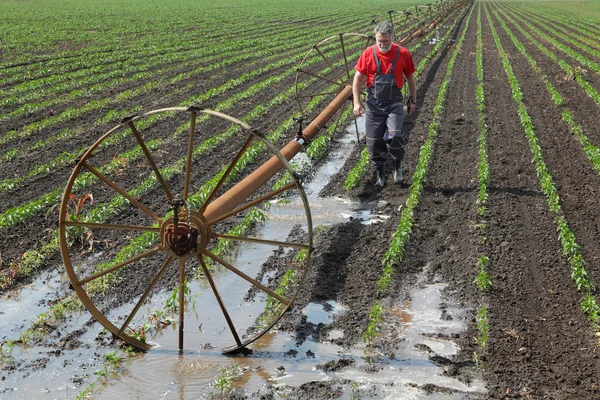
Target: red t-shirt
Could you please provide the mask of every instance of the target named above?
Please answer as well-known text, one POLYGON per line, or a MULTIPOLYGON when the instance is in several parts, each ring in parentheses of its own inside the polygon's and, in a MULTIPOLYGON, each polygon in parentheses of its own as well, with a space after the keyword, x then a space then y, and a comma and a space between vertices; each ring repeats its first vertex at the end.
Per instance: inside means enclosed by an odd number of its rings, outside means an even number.
MULTIPOLYGON (((411 76, 416 70, 411 56, 408 50, 394 43, 391 49, 386 53, 382 53, 376 45, 377 56, 380 61, 381 69, 380 73, 385 74, 389 73, 397 52, 400 48, 400 54, 395 66, 394 75, 396 79, 396 84, 399 89, 403 86, 403 74, 407 77, 411 76)), ((375 60, 373 56, 372 45, 361 54, 361 55, 355 67, 356 70, 367 77, 366 86, 371 87, 377 69, 375 60)))

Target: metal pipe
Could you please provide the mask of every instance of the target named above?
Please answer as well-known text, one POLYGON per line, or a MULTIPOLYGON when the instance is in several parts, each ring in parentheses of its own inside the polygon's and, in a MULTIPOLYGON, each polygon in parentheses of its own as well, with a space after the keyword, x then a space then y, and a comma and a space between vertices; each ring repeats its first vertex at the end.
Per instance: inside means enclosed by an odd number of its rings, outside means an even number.
MULTIPOLYGON (((208 221, 213 220, 233 210, 245 201, 259 188, 280 170, 283 165, 276 155, 273 157, 206 207, 206 209, 203 215, 208 221)), ((346 102, 352 98, 352 86, 347 85, 335 98, 302 132, 303 136, 308 141, 312 140, 333 116, 344 106, 346 102)), ((400 41, 399 44, 404 45, 424 34, 434 27, 463 2, 457 2, 448 11, 431 22, 429 26, 425 29, 419 29, 400 41)), ((283 156, 289 161, 301 150, 305 140, 301 139, 299 140, 293 140, 280 151, 283 156)))
MULTIPOLYGON (((222 195, 207 207, 204 213, 204 217, 208 220, 212 220, 232 210, 247 199, 261 186, 280 170, 283 165, 275 155, 264 164, 259 167, 253 172, 222 195)), ((323 129, 328 121, 339 111, 352 96, 352 87, 348 84, 336 97, 310 124, 306 126, 302 132, 303 136, 309 141, 323 129)), ((303 139, 290 141, 280 152, 287 160, 291 159, 302 149, 303 139)))

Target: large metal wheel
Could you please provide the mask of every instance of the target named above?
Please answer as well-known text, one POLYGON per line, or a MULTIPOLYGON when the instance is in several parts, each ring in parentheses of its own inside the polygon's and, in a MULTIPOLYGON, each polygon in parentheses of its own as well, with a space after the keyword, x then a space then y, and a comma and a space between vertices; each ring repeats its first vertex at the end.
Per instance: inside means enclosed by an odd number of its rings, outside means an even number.
MULTIPOLYGON (((351 85, 354 77, 354 67, 359 56, 367 47, 374 44, 374 37, 356 33, 343 33, 321 40, 313 46, 299 64, 297 71, 295 82, 296 99, 301 115, 307 117, 312 113, 311 105, 315 99, 323 99, 330 100, 340 93, 346 86, 351 85)), ((341 110, 335 123, 334 131, 336 131, 342 114, 341 110)), ((358 125, 353 114, 354 121, 358 140, 358 125)), ((361 94, 361 98, 365 96, 366 92, 364 89, 361 94)))
POLYGON ((242 121, 218 112, 192 107, 177 107, 157 110, 126 118, 96 141, 78 161, 67 183, 60 208, 59 227, 61 253, 68 277, 78 297, 96 320, 115 336, 138 349, 147 350, 153 347, 149 336, 159 336, 146 331, 150 321, 155 317, 148 305, 152 297, 171 292, 177 299, 174 317, 178 324, 178 349, 184 348, 184 323, 189 302, 189 281, 200 282, 200 290, 212 291, 212 307, 218 308, 231 333, 223 352, 232 352, 243 348, 267 332, 291 306, 309 266, 312 250, 312 224, 309 205, 299 179, 285 157, 261 134, 242 121), (237 245, 264 246, 268 251, 278 250, 282 260, 289 259, 289 265, 282 266, 293 276, 284 286, 274 278, 269 282, 246 270, 246 261, 230 257, 221 249, 237 245), (290 208, 288 218, 300 233, 291 239, 271 237, 239 223, 257 207, 268 214, 269 205, 283 196, 295 196, 297 208, 290 208), (247 308, 243 306, 249 291, 260 292, 267 305, 250 321, 247 308), (210 143, 220 143, 222 159, 219 163, 203 161, 210 143), (245 289, 237 291, 218 287, 215 277, 227 275, 245 289), (249 157, 272 156, 259 170, 246 172, 249 157), (123 305, 111 301, 112 295, 124 291, 131 294, 132 300, 123 305), (272 177, 284 174, 288 175, 275 190, 272 177), (264 166, 269 166, 268 177, 264 173, 264 166))

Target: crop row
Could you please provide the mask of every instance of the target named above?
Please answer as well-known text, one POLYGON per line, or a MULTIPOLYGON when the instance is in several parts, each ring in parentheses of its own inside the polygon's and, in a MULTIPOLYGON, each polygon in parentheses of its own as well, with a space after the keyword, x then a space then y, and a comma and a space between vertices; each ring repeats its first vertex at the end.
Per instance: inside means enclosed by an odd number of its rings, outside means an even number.
MULTIPOLYGON (((389 248, 383 256, 382 265, 383 269, 382 274, 377 284, 378 288, 376 295, 380 296, 386 292, 392 281, 394 267, 400 264, 403 260, 405 247, 409 240, 412 232, 415 209, 419 204, 431 162, 433 158, 434 144, 438 134, 443 114, 444 106, 454 64, 463 44, 474 7, 471 7, 461 35, 449 59, 446 72, 440 87, 433 110, 432 120, 428 128, 427 140, 420 148, 419 157, 412 180, 405 207, 403 208, 398 226, 392 237, 389 248)), ((378 299, 372 307, 367 325, 362 335, 364 341, 370 344, 375 337, 379 329, 379 325, 383 320, 383 305, 378 299)))
MULTIPOLYGON (((79 108, 70 108, 55 116, 43 120, 37 121, 26 126, 19 132, 15 130, 7 132, 4 136, 0 138, 0 144, 4 144, 10 140, 21 138, 28 136, 59 123, 83 116, 89 112, 110 106, 115 106, 124 101, 153 91, 162 86, 162 80, 156 80, 145 83, 142 87, 134 90, 132 89, 120 93, 113 98, 106 98, 99 100, 93 100, 89 102, 84 106, 79 108)), ((248 58, 254 56, 251 54, 243 54, 237 56, 194 69, 193 71, 170 78, 169 82, 173 84, 197 74, 221 70, 237 62, 244 61, 248 58)), ((260 52, 259 56, 266 57, 273 56, 271 49, 266 48, 260 52)), ((290 57, 287 63, 296 62, 301 58, 302 54, 296 53, 294 57, 290 57)), ((280 58, 280 65, 285 64, 285 59, 280 58)), ((305 40, 299 39, 297 44, 305 43, 305 40)))
POLYGON ((593 99, 596 104, 600 106, 600 93, 589 84, 584 78, 577 67, 571 65, 562 59, 558 58, 555 52, 550 50, 537 41, 529 32, 518 24, 506 13, 502 10, 500 10, 503 16, 509 21, 533 44, 544 54, 559 65, 564 72, 566 77, 569 77, 575 80, 579 86, 583 89, 588 96, 593 99))
POLYGON ((569 261, 572 267, 571 276, 576 287, 583 295, 580 304, 582 311, 596 330, 600 321, 600 308, 594 296, 594 287, 591 277, 585 268, 585 263, 575 236, 569 227, 561 209, 559 195, 549 170, 543 159, 542 151, 535 133, 535 128, 532 120, 523 101, 523 95, 518 81, 513 71, 509 60, 494 26, 490 15, 486 7, 486 13, 492 34, 512 91, 513 99, 517 105, 519 118, 531 150, 536 171, 542 190, 546 196, 549 208, 554 217, 554 221, 557 227, 558 237, 563 253, 569 261))
POLYGON ((530 23, 535 24, 542 29, 558 38, 562 39, 565 43, 569 43, 577 48, 581 51, 585 52, 597 58, 600 57, 600 52, 597 50, 600 48, 600 44, 596 41, 585 38, 577 33, 578 29, 574 28, 566 29, 551 21, 551 26, 548 25, 548 21, 531 12, 525 11, 519 8, 520 9, 514 10, 520 15, 528 19, 530 23))
POLYGON ((518 7, 513 3, 513 9, 522 15, 527 15, 528 17, 549 23, 556 29, 593 47, 600 48, 600 43, 595 39, 600 33, 600 29, 592 30, 590 26, 583 23, 579 20, 574 20, 573 17, 568 17, 563 14, 554 14, 550 15, 546 14, 539 8, 534 11, 522 7, 518 7), (564 25, 566 27, 562 27, 560 24, 564 25))
MULTIPOLYGON (((58 238, 54 237, 49 243, 41 248, 25 252, 21 261, 12 263, 1 275, 2 286, 6 287, 19 277, 27 276, 34 273, 50 255, 54 253, 58 247, 58 238)), ((22 207, 14 207, 7 212, 1 215, 6 226, 22 222, 25 218, 30 217, 45 207, 53 207, 60 199, 62 189, 58 188, 49 194, 45 195, 22 207)), ((265 114, 271 108, 288 100, 296 92, 293 87, 286 92, 276 96, 265 106, 259 105, 242 119, 249 122, 265 114)), ((102 222, 110 214, 115 215, 123 208, 125 199, 118 195, 110 205, 97 205, 95 209, 100 213, 93 218, 95 222, 102 222)), ((206 152, 213 149, 232 135, 234 131, 230 130, 222 134, 214 136, 197 147, 197 151, 206 152)), ((120 157, 104 167, 103 173, 109 173, 113 169, 141 156, 140 150, 137 146, 133 151, 120 157)), ((82 174, 77 180, 74 187, 74 191, 80 191, 97 181, 92 174, 82 174)), ((223 111, 244 98, 243 92, 217 105, 215 111, 223 111)), ((151 115, 144 120, 145 124, 138 124, 139 129, 146 128, 152 123, 161 119, 161 115, 169 113, 151 115)), ((260 90, 265 86, 273 83, 273 77, 265 81, 252 86, 246 93, 260 90)), ((151 142, 148 147, 154 148, 159 146, 161 142, 151 142)), ((175 136, 187 129, 187 124, 176 131, 175 136)), ((140 186, 147 190, 151 188, 147 183, 140 186)), ((288 72, 292 73, 296 70, 291 68, 288 72)), ((192 98, 189 105, 193 104, 192 98)), ((118 132, 113 136, 119 136, 118 132)))
MULTIPOLYGON (((81 67, 72 73, 58 71, 42 79, 31 79, 22 84, 5 91, 6 98, 0 100, 0 105, 5 107, 21 104, 43 98, 50 98, 40 104, 28 104, 1 117, 3 119, 19 117, 29 110, 37 111, 52 105, 74 100, 79 97, 135 81, 144 75, 159 76, 156 66, 161 66, 164 74, 197 64, 207 66, 227 58, 234 58, 245 54, 252 58, 262 58, 254 49, 264 49, 275 40, 276 45, 271 47, 272 54, 276 54, 279 49, 288 49, 300 43, 306 44, 306 39, 301 30, 296 29, 265 31, 258 37, 233 40, 221 47, 201 47, 165 48, 158 52, 154 49, 141 47, 138 52, 116 61, 110 60, 99 60, 90 67, 81 67), (65 94, 59 99, 60 103, 53 97, 58 94, 65 94)), ((340 30, 353 20, 337 21, 340 30)), ((325 28, 321 28, 314 33, 324 32, 325 28)))
MULTIPOLYGON (((142 14, 138 8, 133 9, 130 3, 114 5, 122 14, 133 16, 126 24, 118 23, 111 17, 107 17, 106 10, 98 10, 96 4, 87 4, 85 9, 71 1, 65 1, 59 10, 47 8, 32 9, 24 5, 0 6, 1 12, 0 25, 5 33, 5 49, 13 54, 10 59, 0 64, 0 68, 7 68, 14 65, 46 62, 73 54, 78 58, 98 47, 103 52, 115 52, 122 48, 127 49, 141 42, 146 47, 160 47, 164 42, 165 37, 170 41, 175 41, 180 37, 206 42, 213 47, 215 34, 226 34, 230 32, 240 36, 254 35, 258 28, 263 29, 265 25, 278 27, 282 30, 291 25, 282 19, 276 12, 277 6, 266 9, 251 9, 237 17, 229 12, 224 15, 222 7, 215 3, 209 6, 211 18, 201 18, 207 15, 207 4, 196 3, 185 13, 173 13, 174 7, 166 9, 163 4, 155 9, 146 8, 142 14), (235 28, 219 32, 223 27, 223 20, 235 28), (53 46, 54 52, 49 52, 48 46, 53 46), (75 20, 71 17, 74 13, 79 17, 75 20), (221 14, 215 18, 211 16, 221 14), (190 11, 196 9, 197 13, 190 11)), ((361 13, 347 7, 335 10, 335 18, 332 17, 331 9, 326 12, 316 13, 317 6, 309 9, 295 10, 295 23, 309 27, 319 24, 324 18, 333 21, 353 15, 358 17, 361 13)), ((294 7, 286 7, 285 15, 292 15, 294 7)))
MULTIPOLYGON (((182 103, 183 106, 204 102, 219 94, 232 89, 256 77, 298 61, 300 56, 292 51, 284 57, 277 57, 278 61, 261 68, 256 69, 237 78, 231 79, 219 87, 211 89, 182 103)), ((34 169, 27 174, 21 177, 5 179, 0 184, 0 190, 10 190, 14 188, 16 184, 23 182, 25 179, 34 177, 36 175, 67 164, 75 159, 85 148, 63 153, 56 158, 43 165, 34 167, 34 169)), ((220 105, 219 111, 224 111, 240 99, 256 91, 256 87, 266 88, 266 85, 260 86, 255 85, 247 91, 236 94, 220 105)), ((277 76, 269 78, 264 82, 276 83, 282 78, 296 72, 292 67, 277 76)), ((157 116, 149 120, 156 120, 160 117, 157 116)))
MULTIPOLYGON (((528 29, 536 33, 542 39, 550 44, 555 48, 581 64, 597 74, 600 74, 600 65, 586 57, 579 52, 564 44, 560 41, 542 31, 531 24, 530 22, 519 15, 512 13, 515 18, 526 24, 528 29)), ((555 34, 565 41, 565 35, 555 34)))
MULTIPOLYGON (((477 216, 476 221, 476 232, 480 232, 481 236, 479 242, 482 246, 486 241, 486 225, 488 190, 490 179, 490 173, 487 149, 487 129, 485 117, 486 110, 485 101, 482 32, 481 9, 481 2, 479 2, 477 20, 477 42, 476 63, 477 83, 475 95, 477 105, 479 134, 478 139, 478 150, 477 181, 478 193, 476 203, 477 216)), ((480 366, 481 355, 486 349, 489 336, 490 326, 489 310, 487 304, 481 304, 478 310, 476 318, 476 326, 477 336, 475 340, 479 350, 474 352, 473 357, 476 364, 480 366)), ((483 294, 492 288, 492 278, 488 271, 489 257, 485 254, 480 254, 477 259, 476 264, 477 273, 474 283, 483 294)))
MULTIPOLYGON (((144 63, 150 59, 161 56, 170 55, 177 57, 177 53, 196 52, 205 52, 204 56, 218 54, 218 49, 211 45, 208 37, 199 37, 203 32, 189 31, 173 37, 166 32, 162 35, 143 40, 129 41, 126 45, 114 44, 110 48, 102 47, 95 47, 64 53, 55 53, 53 59, 48 59, 41 63, 29 63, 15 67, 6 67, 4 76, 0 81, 0 85, 6 85, 29 81, 37 81, 59 74, 71 79, 82 75, 96 73, 95 68, 118 68, 120 63, 131 64, 144 63)), ((236 43, 240 46, 249 46, 258 45, 262 35, 271 35, 278 38, 289 36, 289 32, 297 30, 297 27, 282 27, 276 24, 270 24, 266 26, 257 26, 248 21, 250 28, 239 26, 240 32, 230 33, 231 37, 223 37, 225 49, 229 47, 229 43, 236 43)), ((15 90, 21 92, 28 86, 18 85, 8 90, 9 94, 15 90)))
POLYGON ((594 169, 600 174, 600 150, 597 146, 593 145, 584 133, 582 127, 576 123, 572 113, 569 111, 568 106, 564 106, 564 101, 562 96, 539 67, 536 62, 527 52, 522 43, 518 40, 495 10, 493 10, 494 14, 500 23, 506 33, 511 39, 513 43, 520 53, 525 57, 532 67, 540 76, 544 83, 551 100, 555 106, 563 106, 561 112, 562 118, 567 124, 580 142, 586 154, 594 169))
MULTIPOLYGON (((263 56, 262 62, 267 61, 273 58, 278 60, 261 68, 258 68, 249 73, 244 74, 235 79, 231 79, 219 87, 211 89, 196 97, 196 102, 206 101, 217 95, 234 88, 256 77, 281 67, 297 61, 299 58, 298 52, 293 49, 285 53, 274 56, 269 56, 269 51, 257 52, 259 56, 263 56)), ((6 179, 0 183, 0 190, 10 190, 17 184, 28 178, 32 178, 38 174, 58 167, 64 165, 72 160, 85 150, 84 148, 73 151, 64 153, 58 156, 57 159, 50 161, 44 165, 34 167, 34 169, 24 176, 6 179)), ((44 144, 48 145, 53 141, 44 139, 44 144)), ((65 139, 64 136, 58 135, 55 140, 65 139)), ((12 153, 12 157, 16 157, 19 153, 12 153)), ((39 141, 33 146, 39 148, 39 141)), ((214 64, 209 70, 214 70, 214 64)), ((68 138, 73 137, 69 134, 68 138)))

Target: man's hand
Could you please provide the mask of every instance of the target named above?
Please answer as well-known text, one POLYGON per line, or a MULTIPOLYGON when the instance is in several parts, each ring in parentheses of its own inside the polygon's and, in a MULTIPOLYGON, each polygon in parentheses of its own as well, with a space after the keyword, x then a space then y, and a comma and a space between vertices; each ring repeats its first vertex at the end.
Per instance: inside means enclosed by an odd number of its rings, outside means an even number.
POLYGON ((363 107, 361 103, 360 102, 356 102, 354 103, 353 114, 356 116, 361 116, 363 113, 363 107))
POLYGON ((363 107, 360 101, 360 93, 362 86, 366 81, 366 76, 362 75, 360 72, 356 71, 353 81, 352 89, 353 91, 353 114, 356 116, 361 116, 363 113, 363 107))

